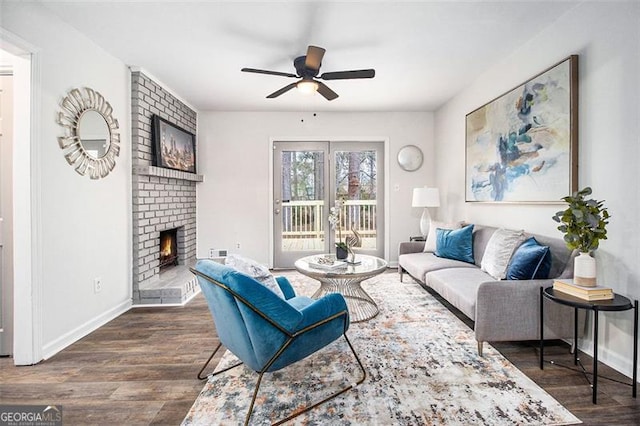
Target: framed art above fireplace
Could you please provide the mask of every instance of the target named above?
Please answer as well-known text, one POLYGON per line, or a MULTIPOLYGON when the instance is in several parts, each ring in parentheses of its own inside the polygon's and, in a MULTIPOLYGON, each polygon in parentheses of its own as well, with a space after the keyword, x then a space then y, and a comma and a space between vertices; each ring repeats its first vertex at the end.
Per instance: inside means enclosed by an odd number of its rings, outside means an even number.
POLYGON ((154 163, 157 167, 168 168, 191 173, 196 173, 196 148, 195 135, 173 124, 157 115, 153 115, 153 129, 154 163))
POLYGON ((559 203, 563 197, 577 190, 578 126, 578 55, 572 55, 468 114, 466 118, 466 154, 465 202, 517 203, 559 203))

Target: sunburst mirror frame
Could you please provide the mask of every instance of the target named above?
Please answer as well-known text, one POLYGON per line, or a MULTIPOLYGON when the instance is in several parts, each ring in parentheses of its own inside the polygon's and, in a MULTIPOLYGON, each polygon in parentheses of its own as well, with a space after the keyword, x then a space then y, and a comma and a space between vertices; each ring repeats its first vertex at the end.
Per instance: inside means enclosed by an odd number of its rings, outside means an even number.
POLYGON ((100 93, 92 89, 85 87, 72 89, 62 101, 61 110, 58 114, 57 122, 65 128, 65 135, 58 137, 59 146, 63 150, 66 161, 75 168, 76 172, 83 176, 88 174, 91 179, 105 178, 114 169, 120 150, 120 135, 116 131, 119 127, 118 120, 113 117, 111 106, 100 93), (96 157, 87 152, 82 144, 79 133, 79 128, 82 116, 89 111, 95 111, 103 117, 108 127, 108 147, 104 155, 96 157))

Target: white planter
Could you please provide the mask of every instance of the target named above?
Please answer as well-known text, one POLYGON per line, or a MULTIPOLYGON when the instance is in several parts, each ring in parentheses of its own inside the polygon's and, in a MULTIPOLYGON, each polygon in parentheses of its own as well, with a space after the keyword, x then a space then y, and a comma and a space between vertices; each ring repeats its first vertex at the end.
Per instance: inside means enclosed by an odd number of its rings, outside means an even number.
POLYGON ((582 252, 574 259, 574 283, 578 285, 590 287, 596 286, 596 260, 587 253, 582 252))

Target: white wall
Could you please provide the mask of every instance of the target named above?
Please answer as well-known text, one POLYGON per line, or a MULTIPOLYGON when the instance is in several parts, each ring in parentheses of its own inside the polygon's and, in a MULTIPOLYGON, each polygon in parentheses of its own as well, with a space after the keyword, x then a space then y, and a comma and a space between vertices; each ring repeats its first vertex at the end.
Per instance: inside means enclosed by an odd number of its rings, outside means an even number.
MULTIPOLYGON (((34 143, 32 169, 35 211, 34 222, 34 272, 35 292, 41 291, 42 309, 42 352, 46 358, 130 307, 131 293, 131 256, 130 249, 131 233, 130 89, 128 68, 38 4, 2 2, 2 27, 36 47, 40 68, 40 81, 36 90, 40 93, 38 139, 34 143), (63 128, 55 123, 60 101, 74 87, 90 87, 102 93, 112 106, 120 125, 121 151, 114 171, 105 178, 95 181, 79 175, 65 160, 56 138, 63 134, 63 128), (102 278, 103 292, 94 293, 93 281, 97 277, 102 278)), ((15 286, 24 286, 32 283, 15 282, 15 286)), ((17 305, 16 310, 27 309, 17 305)), ((25 140, 15 143, 29 143, 25 140)))
POLYGON ((434 184, 433 133, 433 115, 428 113, 318 113, 315 117, 309 112, 274 113, 254 112, 211 112, 199 114, 198 164, 200 173, 205 174, 205 182, 198 186, 197 224, 198 228, 198 257, 207 257, 209 248, 226 248, 266 264, 272 264, 269 254, 269 217, 271 205, 269 182, 270 139, 290 139, 298 137, 304 140, 377 140, 388 139, 389 167, 387 171, 390 188, 386 198, 390 208, 389 233, 389 260, 396 263, 398 242, 409 240, 410 235, 419 235, 419 221, 422 211, 411 207, 412 188, 434 184), (405 172, 398 167, 396 159, 399 148, 408 144, 419 146, 425 154, 425 162, 417 172, 405 172), (240 250, 235 249, 237 241, 242 245, 240 250))
MULTIPOLYGON (((640 298, 640 225, 638 219, 640 208, 639 167, 640 103, 640 3, 601 3, 583 2, 552 23, 529 42, 482 75, 469 87, 441 108, 435 116, 436 163, 437 184, 441 189, 443 204, 442 210, 447 219, 461 219, 488 225, 521 228, 542 234, 562 237, 551 217, 563 205, 509 205, 464 203, 465 175, 465 115, 488 101, 518 85, 532 76, 572 54, 579 54, 579 187, 592 186, 596 199, 604 199, 612 216, 608 230, 609 239, 602 242, 596 253, 599 282, 632 299, 640 298)), ((632 311, 624 313, 601 314, 600 333, 600 359, 630 376, 632 368, 632 311)), ((591 331, 581 346, 589 350, 593 347, 591 331)))

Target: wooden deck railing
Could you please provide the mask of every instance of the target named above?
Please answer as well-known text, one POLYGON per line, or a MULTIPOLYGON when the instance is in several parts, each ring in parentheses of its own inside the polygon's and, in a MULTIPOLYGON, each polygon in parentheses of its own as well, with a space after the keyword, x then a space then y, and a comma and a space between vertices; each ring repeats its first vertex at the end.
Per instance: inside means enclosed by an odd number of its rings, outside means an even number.
MULTIPOLYGON (((329 223, 324 214, 324 201, 290 201, 282 203, 283 238, 322 238, 329 223)), ((354 226, 360 235, 364 237, 375 236, 377 232, 376 215, 377 204, 375 200, 347 200, 343 203, 341 218, 341 226, 344 238, 354 226)))

